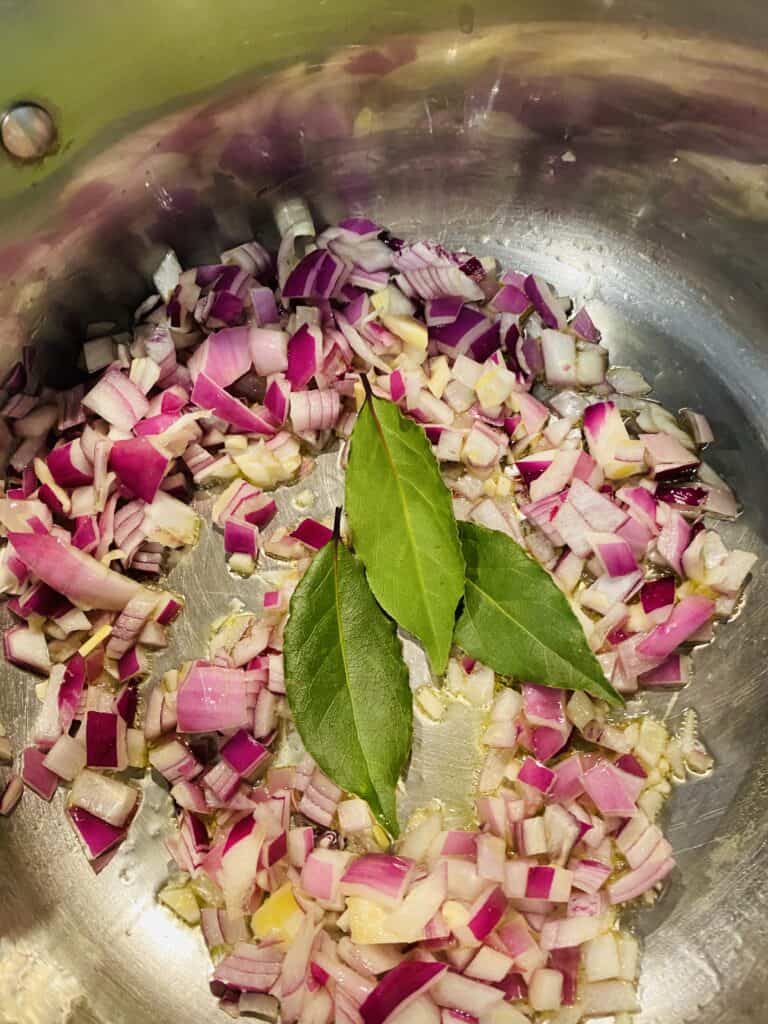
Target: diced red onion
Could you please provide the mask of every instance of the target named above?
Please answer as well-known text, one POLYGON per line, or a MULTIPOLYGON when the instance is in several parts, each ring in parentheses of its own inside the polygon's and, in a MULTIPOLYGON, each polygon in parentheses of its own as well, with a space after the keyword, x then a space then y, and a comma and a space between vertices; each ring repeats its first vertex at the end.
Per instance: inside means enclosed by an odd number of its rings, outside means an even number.
POLYGON ((696 468, 700 461, 673 436, 663 432, 654 434, 641 434, 640 439, 645 446, 646 458, 651 470, 651 476, 655 478, 665 477, 671 474, 678 474, 696 468))
POLYGON ((385 975, 376 987, 366 998, 360 1006, 360 1014, 365 1024, 383 1024, 396 1018, 397 1013, 403 1010, 416 999, 434 987, 440 977, 447 969, 446 965, 434 962, 403 961, 385 975))
POLYGON ((238 399, 232 396, 202 372, 198 376, 192 394, 192 399, 199 407, 212 411, 215 415, 243 431, 256 434, 273 435, 277 429, 263 414, 255 412, 238 399))
POLYGON ((664 686, 681 686, 687 684, 688 678, 687 659, 679 654, 672 654, 657 666, 639 675, 638 680, 641 686, 651 687, 664 686))
POLYGON ((568 304, 555 296, 548 284, 540 277, 530 275, 524 279, 524 289, 546 328, 560 329, 566 326, 565 312, 568 304))
POLYGON ((220 754, 223 760, 242 778, 251 778, 270 755, 268 749, 246 731, 241 728, 221 746, 220 754))
POLYGON ((584 788, 600 812, 605 815, 633 816, 635 809, 635 803, 616 769, 606 761, 600 761, 585 771, 582 776, 584 788))
POLYGON ((143 393, 120 371, 110 369, 83 398, 82 404, 111 424, 123 430, 129 431, 146 413, 148 408, 148 401, 143 393))
POLYGON ((323 524, 312 518, 304 518, 291 533, 290 536, 300 541, 314 550, 319 550, 333 539, 333 531, 323 524))
POLYGON ((46 463, 54 479, 59 486, 69 488, 90 484, 93 480, 92 465, 83 452, 79 438, 56 447, 47 456, 46 463))
POLYGON ((386 905, 396 905, 402 901, 413 873, 414 863, 404 858, 383 854, 366 854, 351 863, 341 878, 340 890, 345 896, 354 895, 364 896, 377 902, 384 901, 386 905))
POLYGON ((467 1013, 480 1018, 503 1000, 503 992, 497 988, 450 971, 446 971, 438 976, 437 982, 431 990, 433 999, 438 1005, 467 1013))
POLYGON ((244 554, 256 559, 259 549, 259 528, 253 524, 233 518, 226 520, 224 528, 224 543, 225 551, 229 554, 244 554))
POLYGON ((532 786, 543 793, 548 793, 555 781, 555 776, 553 772, 543 764, 537 762, 532 758, 526 757, 517 776, 520 781, 532 786))
POLYGON ((547 951, 580 946, 596 937, 600 933, 601 925, 599 918, 585 917, 573 917, 546 922, 541 931, 540 941, 542 949, 547 951))
POLYGON ((106 651, 108 657, 119 659, 132 647, 157 603, 157 597, 153 594, 140 594, 130 600, 114 622, 106 651))
POLYGON ((288 335, 282 330, 261 327, 263 328, 251 328, 249 338, 251 358, 254 367, 257 373, 264 376, 274 373, 284 373, 288 367, 288 335))
POLYGON ((597 343, 601 342, 601 334, 594 324, 586 308, 582 307, 574 316, 568 325, 572 331, 584 340, 597 343))
POLYGON ((126 766, 125 733, 126 726, 124 721, 118 714, 90 710, 86 715, 85 732, 87 762, 88 768, 96 768, 121 770, 126 766))
POLYGON ((687 426, 696 444, 702 447, 715 441, 715 438, 712 429, 706 417, 702 414, 689 409, 682 409, 681 415, 687 426))
POLYGON ((58 592, 63 594, 79 606, 87 608, 97 607, 112 610, 122 610, 129 600, 143 591, 141 585, 108 569, 90 556, 69 545, 63 544, 53 537, 19 533, 9 533, 9 539, 17 554, 33 573, 58 592))
POLYGON ((334 850, 315 849, 306 858, 301 874, 301 886, 306 893, 316 899, 331 903, 337 899, 340 881, 351 855, 334 850))
POLYGON ((290 405, 290 415, 294 431, 301 432, 312 430, 324 430, 329 429, 335 425, 340 413, 340 399, 337 390, 321 389, 310 391, 296 391, 291 394, 290 405))
POLYGON ((67 814, 85 850, 89 860, 94 860, 123 841, 127 833, 126 829, 102 820, 81 807, 73 806, 68 809, 67 814))
POLYGON ((80 807, 110 824, 121 826, 125 824, 135 809, 138 799, 137 791, 119 780, 85 769, 75 778, 71 792, 71 801, 74 806, 80 807))
POLYGON ((248 714, 245 673, 240 670, 223 668, 194 663, 180 684, 178 692, 178 728, 180 732, 190 733, 223 731, 245 727, 248 723, 248 714))
POLYGON ((322 339, 319 330, 303 323, 297 332, 288 340, 286 377, 292 388, 297 391, 306 387, 319 368, 322 339))
POLYGON ((51 800, 58 784, 59 777, 44 764, 45 754, 40 750, 34 747, 27 747, 23 752, 21 777, 25 785, 47 802, 51 800))
POLYGON ((613 905, 634 899, 651 889, 667 876, 675 866, 675 861, 670 855, 664 856, 664 851, 659 851, 658 858, 652 855, 639 867, 629 872, 613 883, 609 883, 608 888, 609 901, 613 905))
POLYGON ((714 611, 714 603, 706 598, 697 596, 685 597, 674 609, 666 621, 656 627, 648 637, 639 644, 637 649, 640 654, 653 658, 666 658, 674 651, 676 647, 683 643, 712 618, 714 611))
POLYGON ((50 669, 51 665, 49 653, 44 634, 38 630, 34 630, 28 627, 14 626, 5 630, 3 636, 4 654, 7 661, 26 669, 45 675, 50 669))
POLYGON ((169 459, 166 454, 158 450, 157 446, 145 437, 139 437, 129 440, 117 441, 112 445, 109 455, 110 466, 133 496, 148 503, 152 502, 169 467, 169 459))

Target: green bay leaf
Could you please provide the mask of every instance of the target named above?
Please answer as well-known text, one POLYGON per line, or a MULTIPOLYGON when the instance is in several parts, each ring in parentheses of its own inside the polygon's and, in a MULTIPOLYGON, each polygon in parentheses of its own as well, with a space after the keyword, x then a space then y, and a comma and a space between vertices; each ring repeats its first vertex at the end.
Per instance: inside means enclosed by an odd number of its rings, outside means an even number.
POLYGON ((293 594, 283 642, 287 698, 297 728, 305 747, 323 771, 342 788, 363 798, 390 834, 398 835, 395 789, 410 752, 412 729, 412 703, 407 670, 394 623, 381 611, 369 589, 361 562, 335 539, 318 552, 293 594))
POLYGON ((456 609, 464 588, 464 563, 449 492, 441 478, 438 465, 423 429, 403 415, 393 403, 369 396, 360 412, 352 434, 345 486, 346 512, 355 549, 365 565, 370 587, 384 610, 423 644, 436 675, 445 671, 450 651, 456 609))
POLYGON ((507 535, 478 525, 462 522, 459 527, 466 565, 466 585, 464 606, 455 631, 455 643, 467 653, 501 674, 532 682, 568 690, 584 690, 615 705, 622 704, 622 698, 606 679, 599 663, 589 647, 583 630, 565 597, 544 569, 507 535))

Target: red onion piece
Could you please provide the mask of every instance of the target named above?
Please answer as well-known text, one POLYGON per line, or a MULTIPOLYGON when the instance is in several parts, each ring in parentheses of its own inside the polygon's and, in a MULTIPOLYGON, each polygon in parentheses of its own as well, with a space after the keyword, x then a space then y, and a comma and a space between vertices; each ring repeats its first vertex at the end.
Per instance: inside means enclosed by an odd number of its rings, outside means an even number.
POLYGON ((655 612, 669 608, 674 604, 675 592, 675 582, 673 577, 668 576, 646 582, 640 590, 640 599, 644 612, 648 615, 655 612))
POLYGON ((319 368, 321 347, 321 336, 319 331, 306 324, 302 324, 297 331, 288 341, 288 361, 286 376, 292 388, 298 390, 306 387, 319 368))
POLYGON ((638 680, 641 686, 649 687, 664 686, 684 686, 688 681, 687 659, 678 654, 672 654, 657 666, 639 675, 638 680))
POLYGON ((524 290, 540 317, 545 327, 553 329, 560 329, 566 326, 565 310, 568 304, 556 297, 547 283, 542 278, 530 275, 524 279, 524 290))
POLYGON ((34 747, 27 747, 23 752, 21 777, 25 785, 47 802, 51 800, 59 782, 58 776, 44 765, 45 755, 42 751, 34 747))
POLYGON ((67 812, 70 820, 84 847, 89 860, 94 860, 123 841, 127 833, 126 829, 108 823, 79 807, 70 807, 67 812))
POLYGON ((248 711, 246 697, 246 675, 240 670, 228 669, 194 663, 180 684, 178 692, 178 728, 180 732, 191 733, 222 731, 244 727, 248 724, 248 711))
POLYGON ((452 971, 445 971, 437 976, 437 982, 431 990, 432 997, 437 1004, 479 1018, 486 1014, 503 1000, 503 993, 500 989, 472 979, 464 977, 452 971))
POLYGON ((224 541, 225 551, 229 554, 244 554, 256 559, 259 549, 259 532, 258 527, 250 523, 232 518, 226 521, 224 529, 224 541))
POLYGON ((680 473, 694 469, 698 466, 700 460, 687 449, 675 437, 663 432, 655 434, 640 434, 640 440, 644 443, 646 458, 651 470, 651 476, 657 478, 680 473))
POLYGON ((282 293, 284 299, 294 299, 301 298, 321 300, 331 298, 343 268, 342 262, 327 250, 317 249, 305 256, 290 273, 283 286, 282 293))
POLYGON ((605 815, 616 815, 630 817, 636 812, 635 803, 619 773, 612 765, 605 761, 601 761, 584 771, 582 776, 584 788, 600 812, 605 815))
POLYGON ((255 412, 242 402, 228 393, 205 374, 201 372, 198 376, 192 394, 192 399, 200 408, 210 410, 214 414, 242 431, 257 434, 274 435, 277 429, 263 414, 255 412))
POLYGON ((300 541, 316 551, 322 548, 333 539, 333 531, 328 527, 314 519, 305 517, 291 533, 290 536, 300 541))
POLYGON ((46 463, 56 483, 61 487, 70 488, 90 484, 93 480, 92 465, 83 452, 81 442, 77 439, 56 447, 47 456, 46 463))
POLYGON ((26 669, 45 675, 50 669, 51 665, 49 653, 44 634, 37 630, 19 626, 13 626, 6 630, 3 635, 4 654, 7 661, 26 669))
POLYGON ((269 750, 245 730, 239 730, 222 745, 220 752, 222 758, 240 777, 247 778, 251 777, 269 756, 269 750))
POLYGON ((223 388, 228 387, 247 373, 251 366, 250 339, 250 327, 232 327, 210 334, 195 352, 188 365, 194 382, 200 372, 204 373, 212 380, 223 388))
POLYGON ((519 780, 537 789, 543 793, 549 792, 553 785, 555 780, 554 772, 544 765, 537 762, 532 758, 526 757, 517 776, 519 780))
POLYGON ((114 442, 109 453, 109 464, 123 484, 133 496, 149 503, 153 501, 170 466, 169 457, 147 438, 138 437, 133 439, 114 442))
POLYGON ((404 961, 388 972, 360 1006, 359 1012, 365 1024, 385 1024, 414 1000, 432 988, 447 969, 446 965, 434 962, 404 961))
POLYGON ((712 618, 715 609, 714 602, 704 597, 692 596, 685 598, 675 607, 666 621, 655 628, 637 647, 638 653, 647 657, 664 659, 670 655, 679 645, 687 640, 712 618))
POLYGON ((278 979, 284 954, 282 945, 278 943, 263 943, 257 946, 247 942, 238 942, 235 946, 233 952, 220 961, 215 970, 213 988, 217 982, 225 988, 230 987, 245 992, 268 992, 278 979))
POLYGON ((459 296, 442 296, 428 300, 425 305, 425 317, 427 325, 433 327, 443 326, 455 322, 461 311, 465 300, 459 296))
POLYGON ((264 399, 265 408, 276 424, 283 425, 287 419, 291 392, 290 382, 279 377, 275 377, 269 382, 264 399))
POLYGON ((366 896, 376 902, 383 900, 392 905, 396 905, 402 901, 413 873, 414 863, 408 859, 385 854, 365 854, 352 862, 340 880, 340 890, 345 896, 354 895, 366 896))
POLYGON ((266 376, 273 373, 284 373, 288 367, 287 347, 288 343, 288 335, 281 330, 270 328, 251 328, 249 338, 250 352, 253 365, 258 374, 266 376))
POLYGON ((125 825, 137 806, 138 794, 132 787, 118 780, 85 768, 75 779, 71 791, 71 803, 86 810, 110 824, 120 826, 125 825))
POLYGON ((617 881, 608 885, 608 892, 609 900, 612 905, 629 901, 637 897, 652 888, 667 876, 675 866, 675 860, 670 856, 665 854, 665 850, 670 848, 668 843, 664 850, 659 850, 658 854, 650 856, 646 862, 634 870, 627 873, 617 881))
POLYGON ((126 766, 125 735, 126 724, 118 714, 91 710, 86 714, 85 729, 87 764, 89 768, 113 769, 120 770, 126 766))
POLYGON ((596 343, 601 342, 601 334, 594 324, 589 314, 586 309, 582 307, 574 316, 568 325, 572 331, 584 340, 596 343))
POLYGON ((55 590, 63 594, 80 607, 113 610, 122 610, 131 598, 142 593, 145 589, 135 581, 122 576, 107 568, 90 556, 69 545, 64 544, 53 537, 19 533, 9 533, 9 539, 17 554, 32 572, 55 590))
POLYGON ((110 370, 83 398, 82 404, 119 429, 129 431, 146 414, 149 403, 143 393, 123 374, 117 370, 110 370))
POLYGON ((290 403, 290 416, 294 431, 301 432, 312 430, 324 430, 329 429, 335 425, 338 419, 341 407, 339 394, 336 390, 320 389, 311 391, 296 391, 291 394, 290 403))

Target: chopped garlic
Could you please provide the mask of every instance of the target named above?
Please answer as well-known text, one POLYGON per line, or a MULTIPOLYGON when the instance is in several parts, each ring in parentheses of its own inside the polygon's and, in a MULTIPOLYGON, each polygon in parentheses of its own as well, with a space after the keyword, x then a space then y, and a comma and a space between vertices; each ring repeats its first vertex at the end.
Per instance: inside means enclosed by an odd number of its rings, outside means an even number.
POLYGON ((294 499, 293 504, 296 509, 302 511, 306 511, 312 508, 316 500, 316 495, 311 489, 304 489, 294 499))
POLYGON ((595 706, 587 694, 582 691, 574 691, 566 706, 566 714, 568 719, 575 725, 577 729, 582 729, 591 721, 595 718, 595 706))
POLYGON ((189 924, 198 924, 200 920, 200 909, 194 894, 187 886, 180 888, 169 884, 158 893, 158 900, 172 910, 176 915, 189 924))
POLYGON ((668 733, 662 724, 650 718, 643 718, 640 728, 640 734, 634 749, 637 756, 643 760, 649 767, 654 767, 665 752, 668 740, 668 733))
POLYGON ((428 332, 425 325, 413 317, 400 314, 383 314, 380 318, 385 327, 398 337, 410 348, 426 352, 428 344, 428 332))
POLYGON ((240 453, 246 451, 248 447, 248 438, 244 435, 229 435, 225 438, 224 445, 225 450, 230 453, 240 453))
POLYGON ((247 577, 252 575, 256 567, 256 563, 250 555, 243 553, 236 553, 229 556, 228 565, 231 571, 242 576, 247 577))
POLYGON ((446 386, 451 379, 451 371, 446 356, 439 356, 431 361, 430 366, 430 374, 427 384, 429 391, 437 398, 441 398, 446 386))
POLYGON ((251 916, 251 928, 256 939, 270 938, 285 942, 289 942, 294 939, 304 919, 303 913, 295 897, 291 882, 286 882, 263 902, 262 906, 251 916))
POLYGON ((435 721, 439 721, 444 717, 446 709, 445 705, 438 695, 433 686, 422 686, 415 692, 415 699, 419 708, 426 716, 435 721))

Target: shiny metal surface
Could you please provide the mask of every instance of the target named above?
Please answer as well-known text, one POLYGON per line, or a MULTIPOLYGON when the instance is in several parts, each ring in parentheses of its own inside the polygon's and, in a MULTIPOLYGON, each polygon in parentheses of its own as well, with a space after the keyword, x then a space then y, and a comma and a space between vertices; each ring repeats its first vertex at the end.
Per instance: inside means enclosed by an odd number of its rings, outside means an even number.
MULTIPOLYGON (((63 160, 39 189, 0 205, 0 364, 9 365, 29 337, 37 343, 39 372, 62 385, 70 382, 87 321, 124 321, 149 288, 149 274, 167 244, 185 261, 209 259, 223 246, 272 229, 268 212, 276 198, 290 192, 309 196, 318 224, 352 210, 367 211, 398 231, 463 244, 543 274, 566 292, 589 298, 616 361, 639 366, 671 408, 692 404, 707 411, 719 440, 711 461, 738 491, 746 512, 723 532, 728 543, 755 550, 761 558, 744 611, 695 657, 696 681, 679 695, 641 703, 674 724, 688 706, 700 711, 703 736, 718 760, 714 774, 675 790, 666 822, 680 864, 664 900, 637 918, 646 940, 638 1024, 763 1024, 768 990, 768 709, 766 651, 768 366, 765 266, 768 207, 768 10, 755 3, 606 3, 578 5, 579 21, 525 20, 492 28, 465 13, 451 27, 389 38, 399 20, 385 10, 373 44, 306 55, 127 129, 118 125, 76 160, 63 160)), ((200 939, 153 902, 167 861, 159 841, 168 813, 161 789, 148 784, 134 837, 102 873, 94 878, 63 821, 59 794, 50 808, 29 794, 11 821, 0 824, 0 1020, 5 1024, 133 1024, 224 1021, 206 992, 207 961, 200 939)), ((235 595, 247 602, 257 584, 235 584, 224 568, 217 537, 208 535, 171 580, 187 592, 191 612, 176 631, 172 656, 201 650, 209 620, 235 595)), ((2 666, 0 718, 19 748, 37 708, 31 680, 2 666)), ((440 774, 447 746, 427 728, 415 741, 425 785, 440 774)), ((319 472, 318 496, 337 486, 330 455, 319 472)), ((472 743, 462 738, 446 755, 466 757, 472 743)), ((562 15, 563 4, 544 4, 538 17, 562 15)))
POLYGON ((33 103, 17 103, 0 118, 0 138, 8 154, 16 159, 24 161, 39 160, 53 149, 56 139, 56 128, 50 113, 42 107, 33 103))

